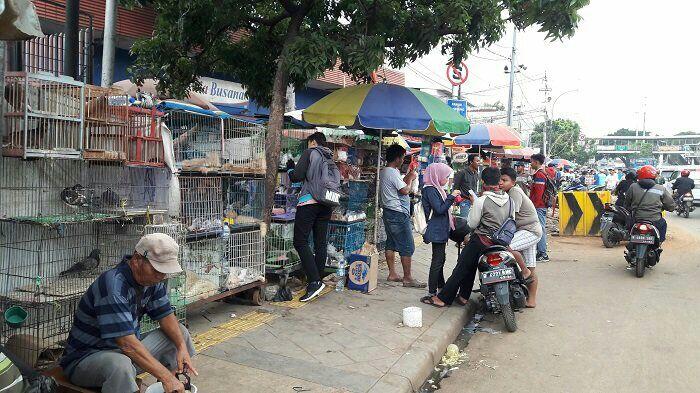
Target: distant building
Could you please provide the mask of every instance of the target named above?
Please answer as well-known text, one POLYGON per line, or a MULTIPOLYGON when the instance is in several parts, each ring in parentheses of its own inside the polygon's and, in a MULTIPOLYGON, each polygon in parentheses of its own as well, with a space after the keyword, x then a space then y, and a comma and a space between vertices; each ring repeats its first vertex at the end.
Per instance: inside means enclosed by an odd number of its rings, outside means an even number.
POLYGON ((628 159, 638 155, 640 144, 645 143, 651 144, 653 157, 658 160, 659 165, 667 164, 676 165, 696 165, 700 164, 700 134, 694 135, 662 136, 608 136, 593 138, 595 144, 596 154, 596 158, 613 157, 618 157, 624 159, 628 159))

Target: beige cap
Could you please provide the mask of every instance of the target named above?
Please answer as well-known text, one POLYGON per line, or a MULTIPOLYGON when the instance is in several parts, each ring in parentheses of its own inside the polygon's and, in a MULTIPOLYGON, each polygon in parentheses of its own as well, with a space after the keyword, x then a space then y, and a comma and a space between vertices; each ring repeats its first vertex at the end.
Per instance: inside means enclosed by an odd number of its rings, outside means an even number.
POLYGON ((160 233, 143 235, 135 247, 136 252, 147 259, 158 272, 169 274, 183 271, 178 262, 178 255, 179 247, 176 241, 171 237, 166 234, 160 233))

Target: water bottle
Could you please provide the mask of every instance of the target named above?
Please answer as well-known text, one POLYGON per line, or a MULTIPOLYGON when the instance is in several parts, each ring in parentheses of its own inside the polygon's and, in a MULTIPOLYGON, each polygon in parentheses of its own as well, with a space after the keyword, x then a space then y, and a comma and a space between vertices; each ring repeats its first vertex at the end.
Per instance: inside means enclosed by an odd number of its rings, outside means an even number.
POLYGON ((225 224, 224 223, 222 232, 222 236, 224 239, 228 239, 230 235, 230 226, 229 228, 228 224, 225 224))
POLYGON ((346 271, 345 269, 346 265, 345 258, 341 257, 338 262, 338 266, 336 271, 336 275, 338 279, 335 290, 338 292, 340 292, 344 290, 346 278, 346 271))

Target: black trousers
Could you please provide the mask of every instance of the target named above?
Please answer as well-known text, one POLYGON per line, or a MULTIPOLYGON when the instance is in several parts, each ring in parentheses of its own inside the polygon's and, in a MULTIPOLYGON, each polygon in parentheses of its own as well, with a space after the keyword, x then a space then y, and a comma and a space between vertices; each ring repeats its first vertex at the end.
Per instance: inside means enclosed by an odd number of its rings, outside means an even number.
POLYGON ((438 288, 442 289, 445 285, 444 271, 444 266, 446 259, 446 243, 438 243, 432 242, 432 257, 429 271, 428 288, 430 294, 436 294, 438 288))
POLYGON ((458 258, 457 264, 442 290, 437 296, 446 304, 451 304, 459 293, 463 298, 467 299, 470 297, 478 267, 478 260, 481 255, 488 247, 482 243, 478 235, 472 234, 468 242, 462 250, 458 258))
POLYGON ((298 253, 301 260, 302 266, 309 282, 320 281, 324 270, 327 257, 327 233, 328 223, 332 213, 332 208, 318 203, 297 207, 295 219, 293 243, 295 249, 298 253), (312 252, 309 242, 309 236, 313 231, 315 252, 312 252))

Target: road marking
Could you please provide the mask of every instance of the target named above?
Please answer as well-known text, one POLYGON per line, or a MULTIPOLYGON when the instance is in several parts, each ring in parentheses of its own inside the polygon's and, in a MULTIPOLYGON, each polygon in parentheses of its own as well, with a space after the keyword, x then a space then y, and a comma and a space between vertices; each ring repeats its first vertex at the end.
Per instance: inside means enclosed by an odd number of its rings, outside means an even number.
POLYGON ((243 333, 250 331, 279 317, 276 315, 260 311, 256 311, 241 316, 233 320, 214 327, 193 337, 194 346, 197 352, 203 351, 210 347, 221 343, 234 337, 238 336, 243 333))

